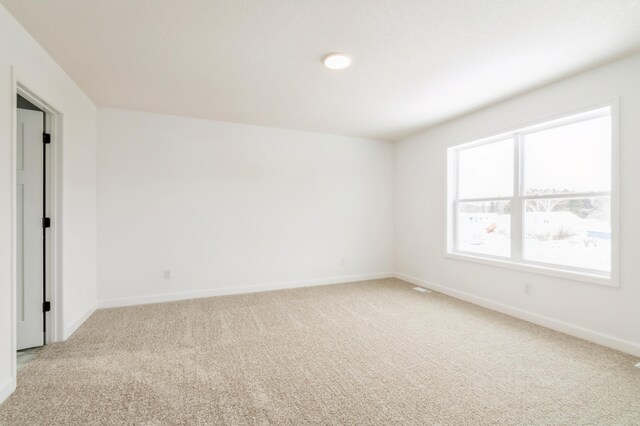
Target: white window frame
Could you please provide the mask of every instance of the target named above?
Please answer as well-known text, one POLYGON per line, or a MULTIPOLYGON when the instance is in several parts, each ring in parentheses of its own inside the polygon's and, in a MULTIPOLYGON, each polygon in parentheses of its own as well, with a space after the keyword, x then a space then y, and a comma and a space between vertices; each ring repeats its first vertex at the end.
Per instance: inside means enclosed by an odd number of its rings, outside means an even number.
POLYGON ((445 257, 574 280, 613 287, 619 287, 619 129, 618 99, 610 101, 515 128, 484 138, 450 147, 446 151, 447 176, 445 180, 447 199, 446 205, 445 250, 445 257), (523 185, 523 158, 520 154, 524 140, 524 135, 602 116, 607 114, 611 116, 611 191, 561 194, 525 195, 523 185), (610 196, 611 208, 611 272, 604 272, 574 267, 525 260, 523 256, 524 228, 523 230, 524 206, 527 200, 555 198, 590 198, 599 196, 610 196), (473 198, 459 199, 458 194, 458 153, 466 149, 504 140, 514 138, 514 186, 513 197, 473 198), (511 257, 502 257, 462 251, 457 249, 458 217, 457 210, 460 202, 480 202, 483 201, 511 201, 511 257))

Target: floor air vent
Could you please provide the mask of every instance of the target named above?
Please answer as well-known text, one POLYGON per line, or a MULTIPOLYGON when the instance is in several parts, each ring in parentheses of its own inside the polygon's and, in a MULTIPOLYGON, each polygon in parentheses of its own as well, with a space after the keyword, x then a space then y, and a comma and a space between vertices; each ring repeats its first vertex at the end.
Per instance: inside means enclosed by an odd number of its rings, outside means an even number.
POLYGON ((419 287, 414 287, 413 289, 421 293, 431 293, 431 290, 425 289, 427 288, 419 287))

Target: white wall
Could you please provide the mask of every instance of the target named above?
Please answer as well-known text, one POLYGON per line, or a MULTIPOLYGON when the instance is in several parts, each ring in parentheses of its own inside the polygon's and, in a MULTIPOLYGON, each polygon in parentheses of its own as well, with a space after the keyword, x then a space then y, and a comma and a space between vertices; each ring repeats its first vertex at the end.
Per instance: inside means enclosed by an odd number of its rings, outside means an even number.
POLYGON ((109 306, 361 279, 393 274, 393 143, 380 141, 109 109, 99 109, 98 227, 98 298, 101 306, 109 306), (171 279, 164 279, 163 270, 171 270, 171 279))
POLYGON ((593 340, 640 356, 640 193, 637 186, 640 181, 640 62, 640 55, 635 55, 444 124, 396 143, 395 166, 395 263, 398 276, 565 332, 593 340), (613 288, 482 265, 444 257, 445 233, 445 151, 449 147, 551 116, 569 112, 617 97, 620 103, 621 198, 621 288, 613 288), (533 293, 529 296, 523 293, 523 282, 532 283, 533 293))
POLYGON ((17 79, 64 115, 63 120, 64 145, 62 162, 63 192, 62 197, 63 223, 57 223, 54 216, 54 226, 62 225, 62 269, 63 299, 56 301, 64 307, 62 322, 63 339, 68 336, 95 305, 96 299, 96 108, 92 102, 4 8, 0 5, 0 402, 14 389, 13 364, 16 356, 12 349, 13 332, 12 311, 13 297, 12 290, 12 195, 14 183, 11 174, 13 163, 12 134, 14 130, 12 109, 15 105, 12 68, 17 79))

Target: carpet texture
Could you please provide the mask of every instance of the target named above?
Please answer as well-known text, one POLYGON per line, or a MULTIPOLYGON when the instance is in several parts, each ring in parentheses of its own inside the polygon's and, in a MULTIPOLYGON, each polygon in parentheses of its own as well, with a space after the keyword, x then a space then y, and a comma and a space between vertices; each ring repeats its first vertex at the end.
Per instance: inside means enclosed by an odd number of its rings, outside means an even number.
POLYGON ((421 294, 402 281, 390 279, 356 283, 99 310, 66 342, 48 346, 18 374, 18 389, 0 408, 0 423, 38 425, 155 424, 345 424, 350 425, 425 424, 467 425, 498 424, 591 424, 595 425, 640 424, 640 369, 633 366, 639 359, 435 293, 421 294))

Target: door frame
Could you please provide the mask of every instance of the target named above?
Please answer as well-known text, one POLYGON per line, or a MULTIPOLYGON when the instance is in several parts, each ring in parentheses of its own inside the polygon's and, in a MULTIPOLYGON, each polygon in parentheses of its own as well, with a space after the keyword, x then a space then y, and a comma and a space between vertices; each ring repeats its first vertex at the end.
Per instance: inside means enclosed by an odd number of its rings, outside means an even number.
MULTIPOLYGON (((11 326, 12 337, 11 342, 12 353, 16 353, 17 347, 17 263, 17 196, 16 192, 17 172, 17 95, 20 95, 45 112, 45 131, 51 135, 51 143, 47 146, 46 181, 46 206, 47 216, 51 218, 51 223, 46 240, 46 287, 47 299, 51 304, 51 310, 45 314, 46 324, 45 344, 56 342, 63 339, 62 294, 62 219, 63 215, 62 208, 62 124, 63 115, 54 107, 30 89, 30 85, 22 80, 12 67, 11 148, 11 220, 12 224, 11 235, 12 244, 11 253, 11 295, 12 299, 11 326)), ((15 383, 17 369, 16 358, 13 356, 12 367, 13 378, 15 383)))

